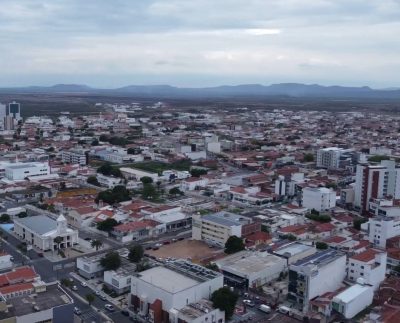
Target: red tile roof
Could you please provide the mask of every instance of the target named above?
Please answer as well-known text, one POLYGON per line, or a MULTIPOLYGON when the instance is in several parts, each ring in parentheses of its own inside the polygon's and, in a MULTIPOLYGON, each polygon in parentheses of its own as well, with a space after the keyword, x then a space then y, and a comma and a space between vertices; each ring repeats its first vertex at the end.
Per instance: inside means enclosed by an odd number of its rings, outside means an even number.
POLYGON ((33 289, 33 284, 31 283, 22 283, 20 284, 10 285, 8 286, 0 287, 0 293, 4 295, 20 291, 24 291, 33 289))
POLYGON ((371 248, 366 250, 365 251, 350 257, 350 259, 351 259, 363 262, 369 262, 374 260, 375 259, 375 255, 381 253, 380 251, 371 248))

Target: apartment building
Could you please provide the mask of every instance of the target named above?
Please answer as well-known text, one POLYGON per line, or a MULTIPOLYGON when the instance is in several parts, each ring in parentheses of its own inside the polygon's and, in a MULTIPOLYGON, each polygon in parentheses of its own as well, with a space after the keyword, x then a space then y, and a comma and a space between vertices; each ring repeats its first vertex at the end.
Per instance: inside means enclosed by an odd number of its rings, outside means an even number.
POLYGON ((330 189, 323 187, 314 188, 310 187, 303 188, 302 206, 307 208, 311 210, 313 209, 319 212, 324 211, 328 211, 336 206, 336 192, 330 189))
POLYGON ((88 155, 88 151, 86 151, 82 149, 70 149, 72 150, 63 151, 62 154, 62 161, 66 163, 74 164, 78 164, 82 166, 87 165, 89 160, 88 155))
POLYGON ((386 247, 386 241, 390 238, 400 235, 400 217, 388 217, 376 216, 378 217, 371 218, 365 223, 361 224, 361 229, 367 233, 368 239, 373 244, 377 247, 384 248, 386 247))

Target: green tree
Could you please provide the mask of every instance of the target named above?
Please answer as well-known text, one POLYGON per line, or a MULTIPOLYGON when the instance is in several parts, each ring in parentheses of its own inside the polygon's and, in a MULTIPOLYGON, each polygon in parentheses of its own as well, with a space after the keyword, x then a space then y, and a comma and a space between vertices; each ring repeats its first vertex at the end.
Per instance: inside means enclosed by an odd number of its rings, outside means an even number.
POLYGON ((361 224, 366 223, 364 222, 368 222, 368 219, 366 218, 357 218, 353 220, 353 228, 357 230, 361 230, 361 224))
POLYGON ((24 218, 28 216, 27 212, 21 212, 16 215, 16 216, 20 218, 24 218))
POLYGON ((219 272, 219 267, 214 263, 209 262, 205 267, 208 269, 218 272, 219 272))
POLYGON ((59 236, 58 236, 54 238, 54 243, 58 244, 57 245, 57 250, 60 250, 60 245, 63 241, 63 237, 59 236))
POLYGON ((149 184, 153 183, 153 179, 151 177, 145 176, 141 178, 140 177, 140 181, 144 184, 149 184))
POLYGON ((142 194, 142 198, 148 200, 153 200, 158 198, 158 193, 153 184, 145 184, 143 185, 142 194))
POLYGON ((87 179, 87 183, 92 185, 99 186, 100 186, 100 184, 97 179, 96 176, 89 176, 87 179))
POLYGON ((390 158, 389 156, 381 155, 375 155, 370 157, 369 156, 368 161, 373 162, 381 162, 383 160, 389 160, 390 158))
POLYGON ((228 321, 232 316, 233 315, 237 300, 238 300, 238 295, 230 290, 228 287, 223 287, 213 292, 211 296, 211 300, 214 308, 217 308, 223 311, 225 311, 225 320, 228 321))
POLYGON ((322 250, 328 249, 328 245, 324 242, 319 242, 318 240, 315 245, 317 249, 322 250))
POLYGON ((230 236, 226 242, 225 245, 225 253, 230 254, 232 254, 241 251, 245 249, 245 246, 243 241, 242 238, 240 238, 236 236, 230 236))
POLYGON ((174 187, 169 190, 169 194, 175 196, 179 195, 183 195, 184 194, 178 187, 174 187))
POLYGON ((314 155, 311 153, 306 153, 305 155, 304 153, 303 160, 305 162, 313 162, 314 160, 314 155))
POLYGON ((7 214, 2 214, 0 217, 0 223, 9 223, 11 220, 10 216, 7 214))
POLYGON ((96 249, 97 252, 103 245, 103 242, 101 240, 95 239, 96 240, 92 240, 91 243, 91 247, 96 249))
POLYGON ((64 279, 61 279, 61 284, 66 287, 70 287, 72 284, 70 280, 66 278, 62 278, 64 279))
POLYGON ((118 223, 115 219, 111 218, 109 218, 105 220, 98 223, 97 224, 97 229, 103 231, 109 232, 112 231, 115 226, 119 224, 118 223))
POLYGON ((138 263, 140 262, 144 254, 144 251, 142 246, 138 244, 137 244, 130 248, 129 252, 128 257, 131 262, 138 263))
POLYGON ((290 241, 294 241, 297 240, 296 236, 295 236, 291 234, 284 234, 286 235, 281 235, 280 237, 281 239, 285 239, 290 241))
POLYGON ((190 170, 190 174, 194 177, 200 177, 201 175, 205 175, 207 174, 207 170, 206 169, 198 168, 193 168, 190 170))
POLYGON ((95 296, 94 295, 90 293, 91 294, 86 294, 85 297, 89 304, 90 306, 95 299, 95 296))
POLYGON ((119 268, 121 264, 121 260, 119 254, 116 252, 110 252, 106 254, 100 261, 101 266, 104 267, 105 270, 115 270, 119 268))

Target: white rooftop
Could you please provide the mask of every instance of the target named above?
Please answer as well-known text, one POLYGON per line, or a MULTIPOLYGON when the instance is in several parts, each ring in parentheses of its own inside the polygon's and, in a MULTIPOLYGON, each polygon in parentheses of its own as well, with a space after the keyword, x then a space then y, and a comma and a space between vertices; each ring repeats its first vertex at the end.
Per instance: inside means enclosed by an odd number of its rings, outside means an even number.
POLYGON ((370 288, 372 287, 368 286, 365 286, 358 284, 357 284, 348 288, 339 294, 335 296, 335 299, 340 301, 344 303, 349 303, 358 297, 363 293, 370 288))
POLYGON ((141 280, 151 284, 152 285, 162 289, 170 293, 176 293, 184 290, 190 288, 199 284, 199 282, 191 278, 172 270, 165 267, 155 267, 145 271, 141 272, 138 278, 141 280))

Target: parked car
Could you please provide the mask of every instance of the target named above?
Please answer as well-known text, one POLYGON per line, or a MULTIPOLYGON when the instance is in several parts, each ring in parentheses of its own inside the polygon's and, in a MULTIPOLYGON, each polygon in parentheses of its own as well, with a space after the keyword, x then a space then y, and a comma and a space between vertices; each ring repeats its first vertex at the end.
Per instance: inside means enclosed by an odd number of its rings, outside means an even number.
POLYGON ((78 289, 76 285, 73 285, 72 288, 73 291, 77 291, 78 289))
POLYGON ((271 307, 267 306, 269 305, 261 304, 258 308, 259 310, 266 313, 270 313, 271 311, 271 307))
POLYGON ((105 304, 105 306, 104 306, 108 311, 113 312, 115 310, 113 306, 110 304, 105 304))
POLYGON ((121 314, 125 316, 129 316, 129 311, 125 309, 123 309, 122 311, 121 309, 121 314))
POLYGON ((96 296, 100 296, 101 292, 100 294, 100 291, 96 290, 95 293, 96 296))
POLYGON ((74 313, 77 315, 81 315, 82 314, 81 310, 77 307, 74 307, 74 313))
POLYGON ((290 315, 291 313, 291 309, 289 307, 282 305, 278 307, 278 311, 283 314, 287 314, 290 315))
POLYGON ((102 299, 103 301, 107 300, 107 298, 104 294, 100 294, 99 296, 101 300, 102 299))
POLYGON ((256 304, 252 301, 248 299, 244 299, 246 300, 243 300, 243 303, 248 306, 250 307, 254 307, 255 305, 256 304))
POLYGON ((161 243, 157 243, 156 242, 155 247, 159 248, 160 247, 164 245, 161 243))
POLYGON ((83 287, 87 287, 87 283, 85 282, 81 282, 81 286, 83 287))

